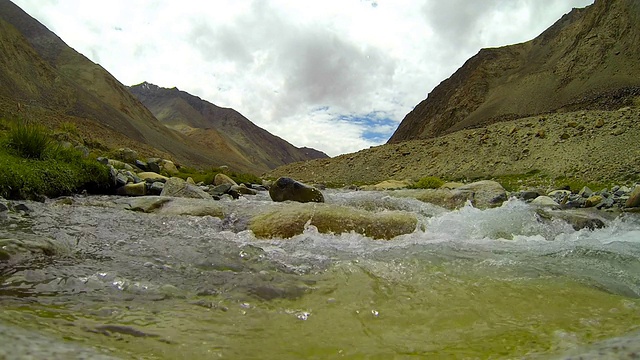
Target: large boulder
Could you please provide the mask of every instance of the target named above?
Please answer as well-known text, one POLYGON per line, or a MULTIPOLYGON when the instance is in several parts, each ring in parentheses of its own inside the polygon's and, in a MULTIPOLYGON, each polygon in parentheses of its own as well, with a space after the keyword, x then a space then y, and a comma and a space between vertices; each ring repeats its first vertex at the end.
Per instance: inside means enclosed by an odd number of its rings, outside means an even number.
POLYGON ((635 187, 635 188, 631 193, 625 204, 625 207, 629 208, 636 207, 640 207, 640 185, 639 185, 635 187))
POLYGON ((463 207, 469 201, 473 201, 473 193, 469 192, 459 192, 452 190, 440 188, 441 189, 421 189, 399 190, 388 193, 394 196, 412 198, 448 209, 455 209, 463 207))
POLYGON ((162 161, 161 159, 161 170, 165 171, 167 174, 171 175, 175 175, 179 173, 179 172, 176 166, 172 161, 163 159, 162 161))
POLYGON ((228 184, 232 186, 237 186, 238 184, 232 179, 228 176, 224 174, 220 173, 218 173, 214 178, 214 185, 218 186, 224 184, 228 184))
POLYGON ((399 235, 411 233, 416 229, 417 220, 414 214, 400 211, 388 211, 376 213, 349 207, 326 204, 299 204, 291 203, 274 210, 267 211, 252 218, 248 227, 258 238, 290 238, 296 235, 303 233, 307 225, 314 225, 320 233, 344 233, 355 232, 376 239, 391 239, 399 235))
POLYGON ((119 200, 116 203, 123 205, 125 209, 139 212, 150 213, 154 213, 164 215, 180 215, 203 216, 210 216, 220 218, 224 218, 224 210, 218 202, 211 201, 203 199, 195 199, 157 196, 143 196, 145 197, 130 198, 119 200))
POLYGON ((281 177, 272 184, 269 190, 269 194, 272 200, 277 202, 288 201, 286 200, 305 203, 308 202, 324 202, 324 195, 317 189, 287 177, 281 177))
POLYGON ((168 178, 164 176, 154 172, 141 172, 136 175, 145 182, 160 182, 165 183, 168 179, 168 178))
POLYGON ((490 180, 484 180, 465 185, 457 188, 453 191, 462 192, 470 192, 473 194, 472 198, 473 198, 472 202, 475 207, 481 209, 501 206, 503 202, 507 200, 506 190, 498 182, 490 180))
POLYGON ((186 181, 180 178, 175 177, 171 177, 166 181, 162 191, 160 195, 162 196, 181 197, 186 198, 207 199, 211 200, 212 196, 197 186, 186 181))

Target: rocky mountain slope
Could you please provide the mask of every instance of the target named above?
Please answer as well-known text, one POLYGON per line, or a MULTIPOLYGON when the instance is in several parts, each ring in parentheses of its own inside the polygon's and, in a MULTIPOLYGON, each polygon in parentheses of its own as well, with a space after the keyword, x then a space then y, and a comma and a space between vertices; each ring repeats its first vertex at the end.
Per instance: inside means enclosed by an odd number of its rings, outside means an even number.
POLYGON ((91 145, 110 147, 126 146, 138 149, 144 154, 164 155, 182 162, 194 164, 200 163, 211 164, 206 149, 190 147, 186 137, 165 127, 134 97, 128 92, 127 88, 99 65, 94 63, 65 44, 60 38, 8 0, 0 0, 0 45, 3 49, 0 53, 0 77, 3 85, 0 89, 0 110, 3 117, 21 117, 53 127, 62 122, 75 123, 91 145), (19 103, 20 114, 15 114, 19 103))
POLYGON ((288 163, 328 157, 327 155, 314 149, 304 148, 298 148, 278 137, 257 126, 237 111, 229 108, 220 107, 176 88, 167 89, 146 82, 128 88, 156 117, 163 124, 186 135, 189 139, 206 147, 218 149, 225 157, 225 161, 238 167, 250 168, 263 172, 288 163))
POLYGON ((524 178, 530 176, 549 179, 563 178, 597 182, 633 183, 640 181, 640 149, 637 145, 640 134, 640 107, 629 107, 613 111, 591 110, 543 115, 502 122, 475 129, 469 129, 426 140, 412 140, 395 144, 388 144, 333 158, 286 165, 267 173, 266 177, 290 176, 308 183, 323 183, 332 185, 369 184, 391 179, 415 181, 426 176, 435 176, 448 180, 464 180, 483 179, 512 175, 524 178))
MULTIPOLYGON (((187 134, 171 129, 158 120, 128 89, 104 69, 70 47, 56 35, 8 0, 0 0, 0 113, 0 118, 12 119, 21 118, 53 128, 64 122, 75 124, 87 145, 94 148, 108 149, 127 147, 137 150, 141 156, 160 156, 184 164, 201 167, 229 165, 233 170, 258 174, 276 166, 289 162, 324 156, 311 149, 299 149, 254 126, 238 113, 228 109, 219 109, 212 112, 218 115, 223 113, 224 120, 219 123, 206 123, 212 120, 206 116, 184 113, 184 118, 201 118, 207 130, 196 130, 187 134), (224 129, 217 133, 213 128, 221 123, 224 129), (241 135, 242 130, 249 134, 241 135)), ((192 106, 184 102, 185 108, 192 106)))
POLYGON ((524 43, 497 48, 483 49, 468 61, 454 74, 435 88, 414 110, 407 115, 388 142, 393 143, 417 139, 426 139, 468 128, 484 126, 492 123, 551 112, 583 110, 611 110, 631 105, 640 98, 640 9, 640 2, 636 0, 596 0, 594 4, 583 9, 574 9, 533 40, 524 43))

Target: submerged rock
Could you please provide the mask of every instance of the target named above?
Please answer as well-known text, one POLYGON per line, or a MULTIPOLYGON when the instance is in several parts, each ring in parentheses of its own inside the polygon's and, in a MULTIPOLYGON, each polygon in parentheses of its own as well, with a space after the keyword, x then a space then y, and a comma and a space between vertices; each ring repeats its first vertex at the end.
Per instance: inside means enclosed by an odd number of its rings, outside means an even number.
POLYGON ((9 238, 0 238, 0 261, 6 261, 15 260, 16 257, 24 257, 28 255, 36 255, 40 254, 47 255, 53 255, 59 252, 60 248, 55 243, 53 239, 36 235, 28 234, 17 234, 13 237, 9 238))
POLYGON ((417 223, 415 215, 400 211, 388 211, 376 213, 358 209, 328 204, 288 204, 278 209, 265 212, 254 217, 250 221, 249 228, 258 238, 290 238, 296 235, 303 233, 307 225, 313 225, 322 233, 344 233, 355 232, 376 239, 384 239, 388 240, 400 235, 411 233, 415 230, 417 223))
POLYGON ((538 209, 537 212, 541 219, 549 220, 556 219, 561 219, 569 224, 577 231, 584 229, 595 230, 593 229, 605 228, 605 223, 604 219, 593 212, 581 210, 546 210, 538 209))
POLYGON ((272 200, 278 202, 287 201, 287 200, 305 203, 308 202, 316 202, 320 203, 324 202, 324 195, 317 189, 287 177, 281 177, 273 183, 269 190, 269 194, 272 200))

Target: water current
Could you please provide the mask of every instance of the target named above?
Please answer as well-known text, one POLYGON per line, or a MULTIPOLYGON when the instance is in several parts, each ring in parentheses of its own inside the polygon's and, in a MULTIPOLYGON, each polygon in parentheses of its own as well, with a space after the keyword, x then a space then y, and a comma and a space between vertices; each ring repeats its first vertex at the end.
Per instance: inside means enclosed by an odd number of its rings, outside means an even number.
POLYGON ((122 209, 118 197, 84 197, 40 203, 24 202, 30 210, 21 214, 5 212, 0 219, 0 240, 47 241, 56 249, 53 253, 0 260, 0 359, 111 359, 329 359, 336 358, 379 359, 494 359, 625 358, 640 353, 640 218, 636 215, 607 216, 606 228, 577 231, 561 220, 542 221, 533 207, 512 198, 498 208, 481 210, 468 206, 453 212, 415 200, 390 196, 386 193, 326 191, 327 202, 379 212, 399 209, 417 214, 419 221, 416 231, 384 242, 353 233, 321 234, 311 225, 302 234, 289 239, 258 239, 246 228, 250 215, 274 206, 267 194, 224 201, 225 218, 148 214, 122 209))

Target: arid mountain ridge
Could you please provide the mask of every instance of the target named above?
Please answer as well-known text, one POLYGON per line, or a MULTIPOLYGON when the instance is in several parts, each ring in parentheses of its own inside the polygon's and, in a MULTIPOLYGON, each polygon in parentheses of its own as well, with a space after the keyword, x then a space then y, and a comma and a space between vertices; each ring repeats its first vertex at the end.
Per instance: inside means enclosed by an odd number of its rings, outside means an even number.
POLYGON ((497 122, 553 112, 584 110, 610 110, 631 105, 636 97, 640 96, 640 3, 636 0, 596 0, 593 5, 580 9, 574 9, 533 40, 519 44, 482 50, 470 59, 448 79, 439 84, 430 94, 407 115, 388 142, 393 143, 410 140, 431 138, 463 129, 484 126, 497 122))
MULTIPOLYGON (((233 127, 223 129, 194 131, 198 134, 185 134, 167 127, 122 84, 104 69, 68 46, 57 36, 14 4, 8 0, 0 0, 0 103, 0 118, 22 118, 40 123, 52 128, 64 122, 75 123, 87 145, 103 149, 123 147, 133 148, 143 156, 159 156, 169 158, 179 163, 202 167, 228 165, 234 170, 259 174, 269 169, 290 161, 299 161, 324 156, 320 152, 310 149, 299 149, 259 128, 236 112, 234 116, 227 115, 234 111, 229 109, 214 112, 209 115, 222 115, 242 125, 229 134, 224 133, 233 127), (256 132, 243 137, 242 131, 256 132)), ((169 105, 162 107, 169 112, 169 105)))
POLYGON ((338 184, 372 183, 389 179, 403 180, 434 176, 455 180, 534 174, 551 178, 575 178, 588 181, 603 181, 634 182, 640 181, 640 95, 640 0, 596 0, 594 4, 582 9, 574 9, 533 40, 520 44, 481 50, 450 77, 440 84, 407 115, 387 144, 334 158, 286 165, 269 173, 269 177, 288 175, 309 182, 338 184))

